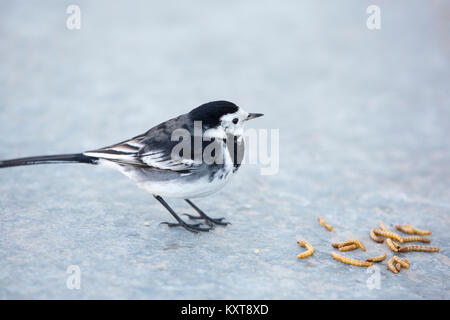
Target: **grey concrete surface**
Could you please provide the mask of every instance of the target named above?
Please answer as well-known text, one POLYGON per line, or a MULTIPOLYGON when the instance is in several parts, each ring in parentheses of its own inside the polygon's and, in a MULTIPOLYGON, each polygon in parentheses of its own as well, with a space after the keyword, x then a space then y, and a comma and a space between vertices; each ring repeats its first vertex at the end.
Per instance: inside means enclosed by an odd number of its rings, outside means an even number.
MULTIPOLYGON (((201 1, 191 2, 77 1, 81 9, 81 30, 70 31, 65 28, 67 1, 1 1, 0 12, 0 158, 84 151, 121 141, 204 102, 219 99, 231 100, 254 112, 263 112, 266 116, 250 124, 252 128, 280 129, 280 166, 278 175, 260 176, 260 165, 246 165, 223 191, 196 203, 210 215, 227 218, 233 225, 198 235, 181 230, 169 230, 159 223, 172 217, 148 194, 119 173, 88 165, 33 166, 0 170, 0 299, 106 298, 167 299, 449 299, 450 154, 449 1, 293 1, 201 1), (365 242, 368 252, 352 252, 347 255, 360 258, 389 251, 386 246, 372 243, 367 232, 381 220, 390 225, 407 222, 433 231, 432 244, 442 248, 438 254, 410 253, 411 269, 394 276, 383 264, 373 273, 332 260, 330 242, 355 237, 365 242), (366 7, 377 3, 381 9, 381 30, 373 31, 366 29, 366 7), (66 286, 68 266, 77 264, 81 271, 81 289, 69 290, 66 286), (311 258, 300 262, 295 256, 303 250, 296 245, 297 238, 311 242, 317 251, 311 258), (335 229, 330 234, 317 224, 317 216, 323 216, 335 229), (379 275, 379 289, 366 286, 375 273, 379 275)), ((181 213, 189 209, 182 201, 168 200, 181 213)))

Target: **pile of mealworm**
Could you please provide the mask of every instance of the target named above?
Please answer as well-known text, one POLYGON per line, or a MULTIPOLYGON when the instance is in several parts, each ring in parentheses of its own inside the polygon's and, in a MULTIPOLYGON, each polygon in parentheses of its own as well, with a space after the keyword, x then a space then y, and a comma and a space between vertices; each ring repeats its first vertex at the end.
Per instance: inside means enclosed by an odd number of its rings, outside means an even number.
MULTIPOLYGON (((373 228, 370 232, 370 236, 372 240, 378 243, 386 242, 389 249, 395 253, 405 253, 414 251, 427 252, 438 252, 440 249, 436 247, 415 244, 402 246, 400 243, 404 243, 417 242, 429 244, 431 240, 423 236, 431 235, 431 231, 419 229, 409 224, 399 225, 394 226, 397 230, 410 236, 403 236, 390 230, 380 220, 379 229, 373 228)), ((387 258, 386 252, 379 256, 370 257, 363 261, 346 257, 333 251, 331 254, 333 258, 341 262, 355 266, 366 267, 372 266, 374 262, 382 262, 387 258)), ((332 244, 332 247, 337 249, 342 252, 354 250, 359 248, 363 251, 367 250, 361 241, 357 239, 350 239, 348 240, 332 244)), ((410 262, 405 258, 401 258, 395 255, 387 261, 387 266, 389 270, 396 274, 403 268, 407 270, 410 266, 410 262)), ((305 241, 297 241, 299 245, 308 249, 297 256, 301 259, 311 256, 314 252, 313 246, 309 243, 305 241)), ((331 232, 333 227, 327 224, 323 218, 319 217, 318 222, 324 227, 331 232)))

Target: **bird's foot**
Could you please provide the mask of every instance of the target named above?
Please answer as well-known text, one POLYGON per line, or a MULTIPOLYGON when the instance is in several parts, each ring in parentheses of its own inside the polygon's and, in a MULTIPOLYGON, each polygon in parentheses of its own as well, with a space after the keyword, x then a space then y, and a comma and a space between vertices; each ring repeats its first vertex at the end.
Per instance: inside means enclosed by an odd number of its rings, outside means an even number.
POLYGON ((196 216, 188 214, 183 214, 186 216, 190 219, 193 220, 204 220, 207 224, 211 226, 216 225, 226 226, 232 223, 227 222, 221 222, 226 218, 212 218, 206 215, 202 216, 196 216))
POLYGON ((214 228, 210 227, 200 227, 201 223, 196 224, 180 223, 176 223, 162 222, 159 224, 165 224, 172 228, 173 227, 182 227, 187 230, 195 233, 202 232, 207 232, 214 228))

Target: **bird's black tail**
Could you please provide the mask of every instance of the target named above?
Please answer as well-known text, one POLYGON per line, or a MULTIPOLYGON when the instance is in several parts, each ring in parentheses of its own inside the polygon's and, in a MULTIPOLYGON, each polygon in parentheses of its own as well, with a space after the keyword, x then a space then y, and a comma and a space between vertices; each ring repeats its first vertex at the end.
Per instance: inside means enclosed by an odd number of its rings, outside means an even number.
POLYGON ((78 163, 97 164, 99 158, 88 156, 81 153, 77 154, 52 155, 45 156, 41 156, 21 158, 0 161, 0 168, 12 167, 17 166, 34 165, 38 164, 61 163, 78 163))

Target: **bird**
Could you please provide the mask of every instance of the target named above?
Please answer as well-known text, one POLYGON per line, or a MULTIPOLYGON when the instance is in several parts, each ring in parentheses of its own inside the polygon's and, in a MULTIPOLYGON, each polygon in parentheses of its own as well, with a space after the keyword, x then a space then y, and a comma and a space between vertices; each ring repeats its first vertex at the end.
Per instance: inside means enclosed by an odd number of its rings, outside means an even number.
POLYGON ((227 226, 230 222, 223 222, 224 218, 213 218, 209 216, 193 203, 192 199, 209 196, 223 188, 240 167, 245 151, 243 132, 246 121, 263 116, 263 113, 249 113, 234 103, 222 100, 205 103, 186 113, 156 125, 144 133, 127 140, 105 147, 80 153, 27 157, 0 161, 0 168, 42 164, 69 163, 81 163, 106 167, 117 170, 133 180, 140 187, 151 193, 156 200, 172 215, 176 222, 161 222, 171 227, 180 227, 195 233, 211 231, 216 225, 227 226), (191 220, 202 220, 198 223, 185 222, 163 198, 173 198, 184 199, 199 215, 184 214, 191 220))

